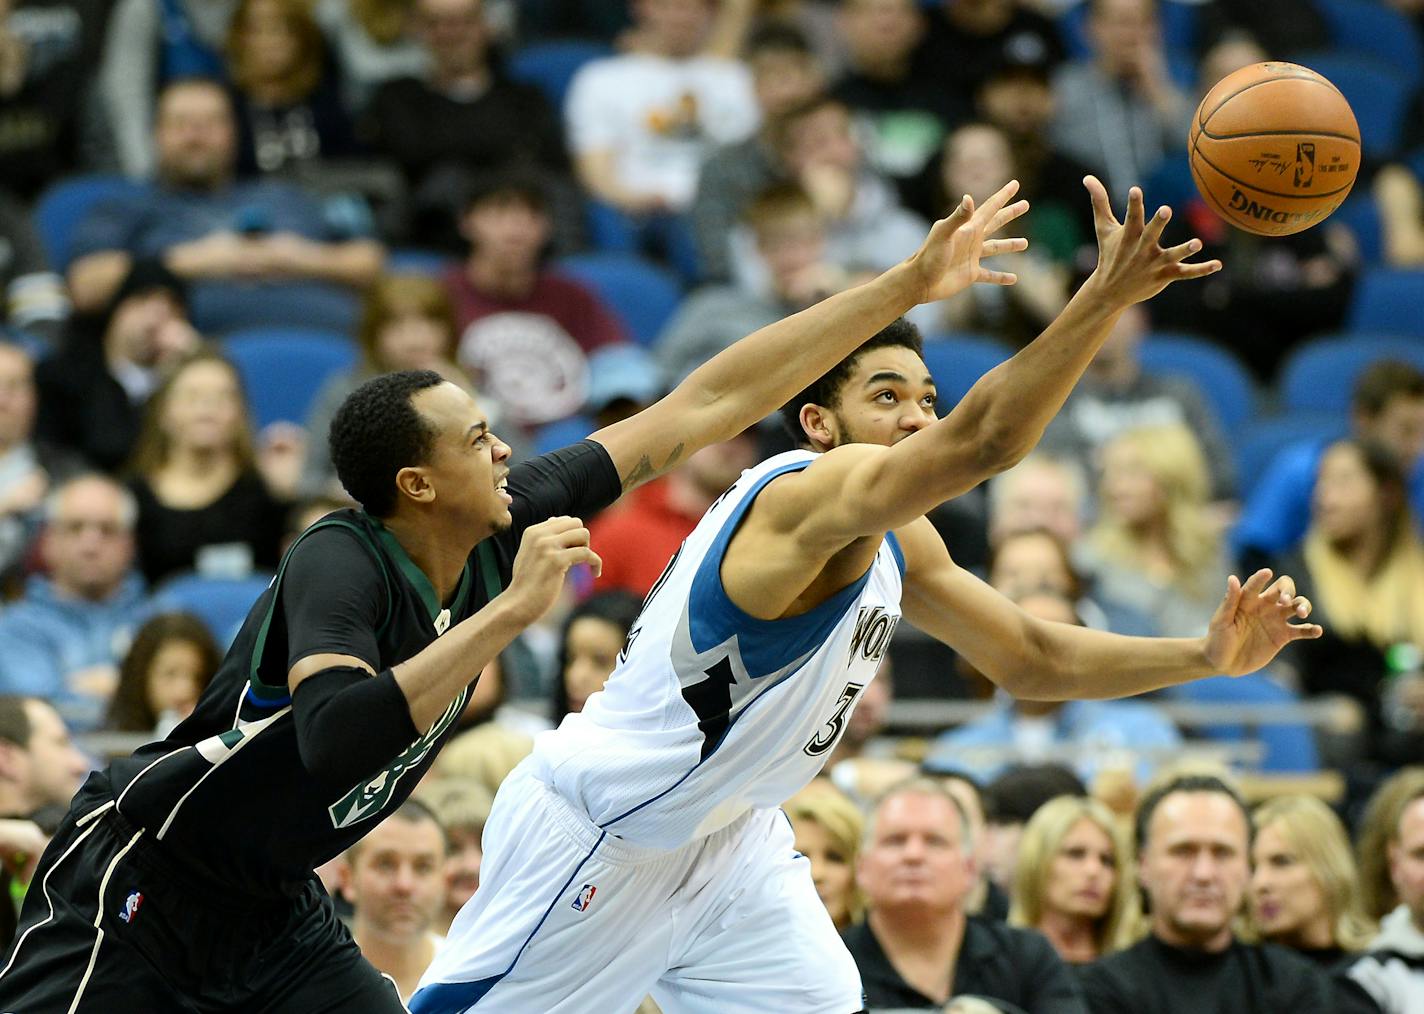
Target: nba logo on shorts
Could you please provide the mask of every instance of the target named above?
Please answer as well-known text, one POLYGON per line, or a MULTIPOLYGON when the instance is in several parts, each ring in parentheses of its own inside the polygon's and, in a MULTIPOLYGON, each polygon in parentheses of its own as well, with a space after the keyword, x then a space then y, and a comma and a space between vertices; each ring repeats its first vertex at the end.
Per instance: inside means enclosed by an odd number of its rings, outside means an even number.
POLYGON ((125 923, 131 923, 135 917, 143 901, 143 894, 137 890, 132 890, 126 898, 124 908, 118 917, 125 923))
POLYGON ((596 886, 587 884, 582 887, 577 896, 572 903, 572 908, 577 911, 585 911, 590 907, 596 891, 596 886))

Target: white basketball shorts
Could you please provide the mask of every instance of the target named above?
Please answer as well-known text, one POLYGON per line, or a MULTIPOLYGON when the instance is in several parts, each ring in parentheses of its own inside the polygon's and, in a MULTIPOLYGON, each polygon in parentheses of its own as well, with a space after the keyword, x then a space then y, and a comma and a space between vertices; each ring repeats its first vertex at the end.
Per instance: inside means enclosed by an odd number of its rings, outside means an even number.
POLYGON ((794 851, 791 827, 780 809, 752 811, 715 833, 672 851, 637 848, 597 828, 585 814, 532 774, 527 760, 501 786, 485 831, 480 888, 454 920, 444 948, 424 976, 409 1008, 415 1014, 498 1011, 502 1014, 616 1014, 633 1011, 649 993, 666 1014, 852 1014, 863 1009, 859 972, 814 890, 807 860, 794 851))

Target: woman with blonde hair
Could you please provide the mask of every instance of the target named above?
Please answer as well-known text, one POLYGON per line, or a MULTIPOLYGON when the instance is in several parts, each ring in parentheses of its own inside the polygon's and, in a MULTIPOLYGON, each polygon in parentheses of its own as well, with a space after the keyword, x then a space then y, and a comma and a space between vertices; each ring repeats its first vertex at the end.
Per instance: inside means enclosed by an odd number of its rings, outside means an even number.
POLYGON ((1380 784, 1370 798, 1357 826, 1355 853, 1358 865, 1364 910, 1370 919, 1381 920, 1398 906, 1399 900, 1389 869, 1388 844, 1396 835, 1400 817, 1405 806, 1424 792, 1424 766, 1402 768, 1380 784))
POLYGON ((791 822, 795 836, 795 848, 810 861, 813 883, 837 930, 842 931, 860 920, 863 914, 864 904, 855 880, 855 871, 864 825, 864 816, 853 801, 825 779, 817 779, 790 799, 783 808, 791 822))
POLYGON ((1097 523, 1085 537, 1083 565, 1096 576, 1102 593, 1113 600, 1137 602, 1152 616, 1162 636, 1195 636, 1204 632, 1218 604, 1229 572, 1221 529, 1207 508, 1211 479, 1199 441, 1185 425, 1175 423, 1140 427, 1120 433, 1103 447, 1097 523))
POLYGON ((1347 704, 1355 726, 1364 725, 1351 745, 1372 760, 1393 768, 1418 758, 1424 743, 1418 731, 1424 723, 1423 680, 1404 672, 1415 667, 1424 639, 1424 546, 1417 534, 1407 495, 1408 481, 1397 456, 1382 444, 1352 439, 1332 443, 1321 456, 1312 497, 1311 521, 1299 551, 1282 558, 1276 570, 1295 576, 1299 593, 1309 598, 1324 634, 1290 659, 1303 691, 1310 696, 1333 698, 1347 704))
POLYGON ((141 430, 130 464, 129 485, 138 503, 136 534, 140 569, 151 586, 178 572, 191 571, 223 576, 241 576, 255 569, 276 569, 287 508, 285 481, 274 461, 255 452, 244 391, 236 367, 218 352, 205 346, 177 362, 146 405, 141 430))
POLYGON ((1039 930, 1065 962, 1085 965, 1134 943, 1141 909, 1132 870, 1132 854, 1128 837, 1111 812, 1102 803, 1087 797, 1059 796, 1040 807, 1026 824, 1021 838, 1011 895, 1009 924, 1039 930))
POLYGON ((1253 815, 1252 874, 1248 896, 1250 925, 1261 938, 1293 949, 1322 965, 1332 966, 1368 945, 1376 929, 1364 912, 1359 879, 1345 829, 1334 813, 1319 799, 1299 794, 1274 798, 1259 807, 1253 815))

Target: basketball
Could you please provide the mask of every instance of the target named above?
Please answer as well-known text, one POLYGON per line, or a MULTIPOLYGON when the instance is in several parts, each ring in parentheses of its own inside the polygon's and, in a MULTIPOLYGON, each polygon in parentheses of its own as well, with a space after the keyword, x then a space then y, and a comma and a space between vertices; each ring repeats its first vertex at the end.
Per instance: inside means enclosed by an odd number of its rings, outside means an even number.
POLYGON ((1229 224, 1258 235, 1279 236, 1299 232, 1324 220, 1345 200, 1357 176, 1361 154, 1359 128, 1348 102, 1330 81, 1304 66, 1273 61, 1248 66, 1224 77, 1206 94, 1193 117, 1188 140, 1189 159, 1194 182, 1210 207, 1229 224))

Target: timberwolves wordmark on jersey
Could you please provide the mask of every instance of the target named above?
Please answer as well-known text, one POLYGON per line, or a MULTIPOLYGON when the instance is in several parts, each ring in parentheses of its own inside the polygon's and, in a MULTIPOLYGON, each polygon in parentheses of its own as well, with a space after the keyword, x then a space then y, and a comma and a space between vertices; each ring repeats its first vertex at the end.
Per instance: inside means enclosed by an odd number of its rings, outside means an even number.
POLYGON ((887 535, 866 575, 800 617, 769 621, 750 617, 726 597, 719 568, 731 537, 758 493, 775 477, 806 468, 817 458, 812 451, 794 451, 773 457, 747 472, 715 503, 675 555, 649 595, 617 667, 602 692, 536 742, 534 762, 538 777, 584 810, 597 826, 633 844, 670 849, 719 829, 752 808, 778 806, 813 778, 842 733, 857 699, 878 668, 899 618, 904 562, 894 535, 887 535))

